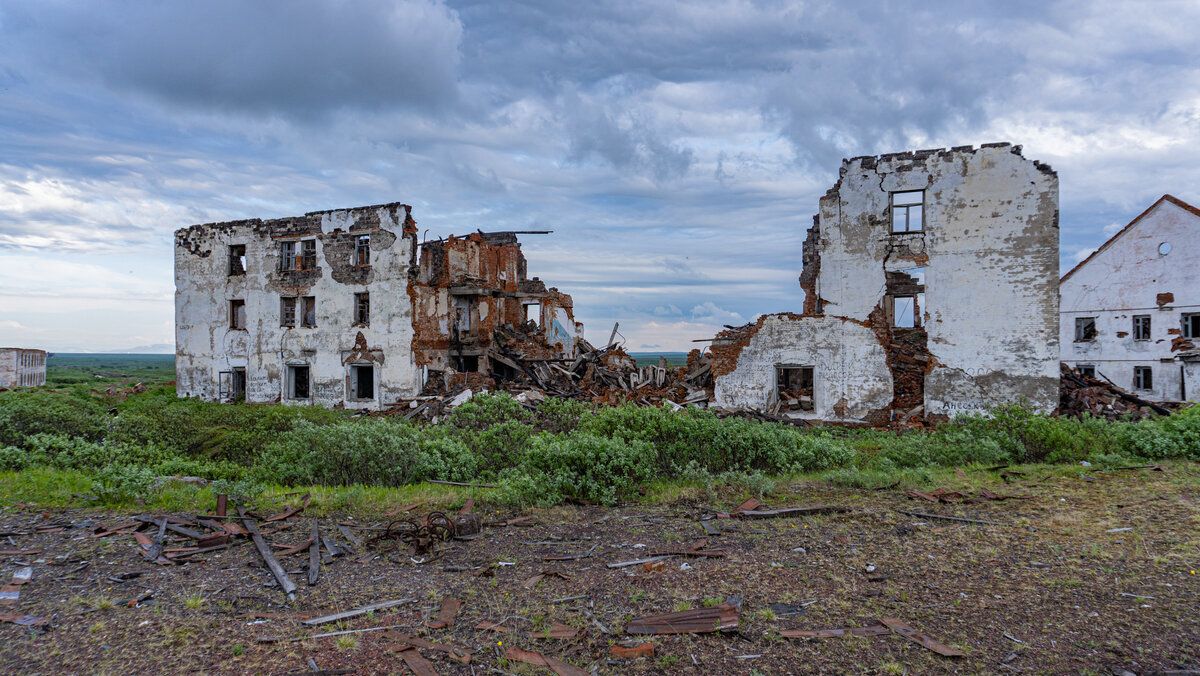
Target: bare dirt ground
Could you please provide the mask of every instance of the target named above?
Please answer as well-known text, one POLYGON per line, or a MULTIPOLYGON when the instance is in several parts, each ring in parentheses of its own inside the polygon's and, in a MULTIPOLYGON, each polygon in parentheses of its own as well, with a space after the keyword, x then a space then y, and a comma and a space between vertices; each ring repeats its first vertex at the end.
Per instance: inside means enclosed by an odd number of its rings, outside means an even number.
MULTIPOLYGON (((946 505, 912 497, 899 490, 840 489, 816 482, 797 484, 769 499, 771 507, 846 505, 850 512, 797 518, 713 520, 722 534, 709 536, 705 549, 724 551, 724 557, 666 559, 660 571, 637 565, 612 570, 604 564, 646 557, 656 550, 686 548, 703 536, 698 503, 620 508, 570 507, 532 511, 536 526, 488 526, 476 540, 443 542, 433 556, 409 558, 408 551, 340 557, 323 566, 315 587, 297 572, 298 598, 287 603, 251 544, 208 554, 187 565, 156 565, 144 559, 130 534, 91 539, 92 528, 126 523, 132 514, 82 510, 50 511, 13 507, 0 516, 0 531, 30 534, 0 537, 4 549, 39 550, 36 554, 0 554, 2 580, 28 564, 33 578, 0 611, 48 618, 43 626, 0 625, 0 670, 6 673, 296 673, 310 671, 309 658, 324 672, 404 673, 401 633, 474 651, 466 665, 437 650, 419 650, 439 674, 551 673, 546 669, 502 657, 514 645, 599 673, 799 674, 814 673, 1151 673, 1200 667, 1200 467, 1193 463, 1152 470, 1113 471, 1029 469, 1006 485, 996 472, 969 472, 950 487, 975 495, 981 488, 1032 495, 1026 499, 946 505), (712 606, 733 594, 743 597, 736 632, 631 637, 623 631, 630 618, 712 606), (875 625, 881 617, 894 617, 964 653, 965 657, 946 658, 898 635, 813 639, 784 639, 780 631, 875 625), (343 621, 310 628, 299 620, 392 599, 415 601, 343 621), (445 597, 464 601, 452 627, 428 629, 445 597), (652 642, 655 656, 613 660, 611 646, 652 642), (976 524, 905 515, 896 509, 987 520, 1007 525, 976 524), (557 622, 581 630, 573 639, 547 639, 544 632, 557 622), (391 630, 306 639, 316 633, 394 626, 391 630), (501 620, 515 632, 501 633, 476 627, 501 620), (567 577, 548 576, 527 588, 526 580, 547 569, 567 577), (76 524, 57 532, 33 533, 48 523, 76 524), (120 603, 150 592, 152 598, 132 608, 120 603), (547 561, 543 557, 591 553, 583 559, 547 561), (798 607, 796 617, 770 606, 779 602, 798 607)), ((384 519, 379 514, 321 516, 323 530, 338 521, 356 524, 354 532, 365 540, 384 519)), ((296 545, 309 537, 313 518, 302 513, 268 541, 296 545)), ((741 499, 715 495, 706 506, 732 509, 741 499)), ((285 569, 299 571, 306 553, 282 558, 285 569)), ((518 516, 487 512, 489 521, 518 516)))

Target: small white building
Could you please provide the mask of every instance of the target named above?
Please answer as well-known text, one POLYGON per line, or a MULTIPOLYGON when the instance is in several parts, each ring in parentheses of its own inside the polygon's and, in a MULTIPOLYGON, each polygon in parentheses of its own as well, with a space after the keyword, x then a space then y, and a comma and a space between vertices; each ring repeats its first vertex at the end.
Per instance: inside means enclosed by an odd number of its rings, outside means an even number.
POLYGON ((44 386, 46 382, 46 361, 47 353, 42 350, 4 347, 0 349, 0 387, 6 388, 25 387, 37 387, 44 386))
POLYGON ((1200 209, 1166 194, 1060 279, 1062 361, 1086 373, 1095 375, 1152 401, 1200 400, 1200 363, 1195 359, 1200 342, 1200 226, 1200 209))

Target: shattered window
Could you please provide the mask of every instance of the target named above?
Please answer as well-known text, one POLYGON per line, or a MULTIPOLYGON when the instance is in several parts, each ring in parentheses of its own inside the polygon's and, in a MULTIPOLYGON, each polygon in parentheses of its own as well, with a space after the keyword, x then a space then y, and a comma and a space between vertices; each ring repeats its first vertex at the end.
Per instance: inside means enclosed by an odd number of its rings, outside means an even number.
POLYGON ((891 193, 892 233, 918 232, 923 230, 923 202, 924 190, 916 191, 897 192, 891 193))
POLYGON ((1095 317, 1078 317, 1075 321, 1075 342, 1096 340, 1096 332, 1095 317))
POLYGON ((229 265, 228 276, 243 275, 246 270, 246 245, 243 244, 229 245, 229 265))
POLYGON ((355 293, 354 324, 367 325, 370 323, 370 306, 369 293, 355 293))
POLYGON ((1134 340, 1150 340, 1151 336, 1151 319, 1150 315, 1135 315, 1133 318, 1133 336, 1134 340))
POLYGON ((315 306, 315 297, 309 296, 301 298, 301 326, 308 328, 312 328, 316 326, 315 306))
POLYGON ((281 312, 280 325, 283 327, 292 327, 296 326, 296 311, 297 299, 294 297, 281 297, 281 312))
POLYGON ((354 264, 357 266, 366 266, 370 265, 370 235, 363 235, 357 237, 355 241, 355 260, 354 264))
POLYGON ((308 365, 288 365, 287 394, 289 399, 308 399, 310 396, 310 370, 308 365))
POLYGON ((1152 368, 1147 366, 1134 366, 1134 389, 1143 390, 1149 390, 1153 388, 1153 381, 1152 368))
POLYGON ((280 270, 285 271, 295 270, 297 266, 296 249, 296 243, 293 241, 285 241, 280 243, 280 270))
POLYGON ((1182 324, 1182 337, 1187 338, 1200 338, 1200 313, 1184 313, 1181 318, 1182 324))
POLYGON ((781 410, 813 411, 814 382, 814 366, 793 366, 781 365, 776 368, 777 382, 776 393, 781 410))
POLYGON ((241 299, 234 299, 230 301, 229 309, 230 321, 230 329, 246 329, 245 301, 241 299))
POLYGON ((302 249, 301 265, 299 269, 308 270, 312 270, 317 267, 316 256, 316 241, 311 239, 301 241, 302 249))

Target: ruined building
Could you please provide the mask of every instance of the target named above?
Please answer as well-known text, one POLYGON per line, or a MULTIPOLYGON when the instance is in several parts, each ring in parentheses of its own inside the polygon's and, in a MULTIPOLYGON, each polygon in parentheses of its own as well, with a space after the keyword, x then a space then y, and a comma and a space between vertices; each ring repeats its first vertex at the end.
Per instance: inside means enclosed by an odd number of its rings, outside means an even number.
POLYGON ((46 382, 46 352, 38 349, 8 348, 0 348, 0 387, 5 388, 28 387, 37 387, 44 386, 46 382))
POLYGON ((842 163, 839 180, 823 197, 803 249, 803 313, 766 315, 749 325, 720 333, 712 347, 717 405, 780 412, 792 417, 877 424, 919 417, 935 420, 1022 398, 1041 411, 1057 408, 1059 383, 1058 293, 1058 179, 1051 167, 1023 158, 1020 147, 1004 143, 853 158, 842 163))
POLYGON ((503 370, 503 341, 506 334, 533 335, 548 357, 572 356, 583 326, 573 320, 571 297, 526 276, 526 263, 514 232, 478 233, 420 243, 409 205, 392 204, 308 213, 300 217, 266 220, 257 219, 191 226, 175 232, 177 393, 181 396, 220 401, 282 402, 374 410, 419 393, 429 379, 449 379, 451 373, 503 370))
POLYGON ((1200 210, 1170 195, 1164 195, 1064 276, 1060 282, 1062 359, 1084 374, 1105 379, 1150 401, 1200 401, 1200 265, 1200 210))

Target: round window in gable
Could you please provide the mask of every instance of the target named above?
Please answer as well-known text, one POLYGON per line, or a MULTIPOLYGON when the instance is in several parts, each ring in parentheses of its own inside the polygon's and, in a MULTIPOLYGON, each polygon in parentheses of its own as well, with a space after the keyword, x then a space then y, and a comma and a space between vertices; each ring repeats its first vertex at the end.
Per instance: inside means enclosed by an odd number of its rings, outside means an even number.
POLYGON ((1159 255, 1165 255, 1169 254, 1172 249, 1172 245, 1168 242, 1161 242, 1158 248, 1159 255))

